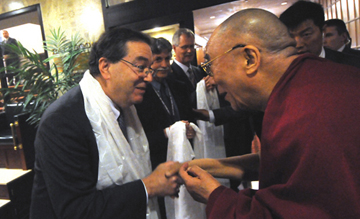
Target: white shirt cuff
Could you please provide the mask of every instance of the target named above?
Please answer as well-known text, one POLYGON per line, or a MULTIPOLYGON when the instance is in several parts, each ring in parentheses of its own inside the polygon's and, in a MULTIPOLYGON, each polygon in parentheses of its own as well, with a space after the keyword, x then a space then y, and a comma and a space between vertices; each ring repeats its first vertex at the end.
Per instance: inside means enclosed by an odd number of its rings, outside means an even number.
POLYGON ((143 181, 141 179, 141 181, 143 184, 145 190, 146 196, 146 202, 148 205, 148 193, 145 185, 143 181))
POLYGON ((212 110, 208 110, 209 114, 209 122, 211 123, 215 123, 215 118, 214 114, 212 110))

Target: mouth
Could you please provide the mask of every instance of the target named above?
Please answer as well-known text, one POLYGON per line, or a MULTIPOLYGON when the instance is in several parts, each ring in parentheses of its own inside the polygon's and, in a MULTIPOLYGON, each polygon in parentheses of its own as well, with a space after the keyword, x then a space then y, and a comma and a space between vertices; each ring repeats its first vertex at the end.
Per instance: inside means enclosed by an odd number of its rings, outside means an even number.
POLYGON ((143 86, 139 86, 135 87, 136 89, 144 91, 146 90, 146 85, 145 87, 143 86))
POLYGON ((297 54, 301 55, 302 54, 309 52, 307 51, 298 51, 297 54))

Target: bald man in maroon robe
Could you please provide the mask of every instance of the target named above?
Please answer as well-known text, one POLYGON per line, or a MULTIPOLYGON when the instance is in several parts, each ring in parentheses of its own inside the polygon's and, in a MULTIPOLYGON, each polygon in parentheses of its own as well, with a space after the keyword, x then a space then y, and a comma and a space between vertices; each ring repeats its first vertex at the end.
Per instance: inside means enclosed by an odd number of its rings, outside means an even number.
POLYGON ((203 66, 208 74, 213 74, 220 92, 226 92, 226 98, 235 110, 248 109, 264 111, 260 154, 254 154, 217 160, 209 159, 192 161, 183 165, 179 172, 189 192, 196 200, 207 204, 207 215, 208 219, 251 218, 360 218, 360 97, 359 92, 360 72, 358 68, 335 63, 310 54, 296 55, 295 42, 289 35, 286 27, 272 13, 259 9, 247 9, 234 14, 214 31, 206 47, 206 55, 209 62, 203 66), (259 190, 244 189, 237 193, 221 185, 213 176, 244 179, 248 172, 259 172, 259 190))

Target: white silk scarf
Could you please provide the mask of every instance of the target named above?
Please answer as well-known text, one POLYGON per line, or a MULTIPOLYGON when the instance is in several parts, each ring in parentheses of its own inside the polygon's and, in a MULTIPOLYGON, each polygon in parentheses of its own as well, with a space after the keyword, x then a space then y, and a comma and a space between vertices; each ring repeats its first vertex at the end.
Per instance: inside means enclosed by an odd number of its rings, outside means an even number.
MULTIPOLYGON (((86 114, 91 124, 97 143, 99 154, 99 169, 98 174, 97 189, 100 190, 144 178, 151 173, 151 166, 148 142, 134 106, 123 110, 127 127, 128 142, 125 138, 120 128, 115 115, 111 107, 112 101, 104 92, 98 81, 91 75, 89 71, 86 71, 80 83, 80 87, 83 95, 86 114)), ((147 219, 156 219, 160 218, 158 211, 158 207, 156 198, 148 199, 147 215, 147 219)))
MULTIPOLYGON (((165 197, 165 203, 166 209, 167 219, 206 219, 205 207, 206 207, 203 203, 196 202, 186 190, 185 186, 181 186, 180 189, 178 198, 173 199, 169 197, 165 197)), ((184 122, 180 121, 173 124, 170 129, 168 139, 168 144, 167 161, 176 161, 183 162, 198 158, 196 152, 195 154, 190 143, 186 136, 186 127, 184 122)), ((199 128, 194 124, 190 123, 191 127, 195 130, 196 134, 193 140, 194 148, 196 148, 200 145, 203 145, 203 136, 199 128)))
MULTIPOLYGON (((224 136, 223 125, 215 126, 215 124, 206 121, 198 120, 197 123, 199 128, 204 136, 204 144, 198 147, 194 147, 195 155, 196 153, 197 158, 226 158, 226 153, 224 140, 224 136)), ((202 109, 211 110, 220 108, 220 105, 216 89, 211 90, 207 92, 206 87, 205 80, 201 80, 197 85, 196 91, 197 99, 197 109, 202 109)), ((225 186, 230 186, 230 183, 228 179, 222 179, 218 178, 217 180, 225 186)))

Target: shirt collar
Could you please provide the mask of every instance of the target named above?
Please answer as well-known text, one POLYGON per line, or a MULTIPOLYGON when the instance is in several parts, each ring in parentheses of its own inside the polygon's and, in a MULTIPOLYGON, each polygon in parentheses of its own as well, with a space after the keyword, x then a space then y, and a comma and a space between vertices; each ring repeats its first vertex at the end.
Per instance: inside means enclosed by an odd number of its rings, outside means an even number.
POLYGON ((189 68, 189 67, 181 63, 175 59, 174 62, 179 65, 186 74, 189 74, 187 72, 189 68))
POLYGON ((323 46, 322 49, 322 50, 319 56, 319 57, 324 58, 325 58, 325 51, 323 46))
POLYGON ((345 44, 336 51, 343 52, 344 49, 346 45, 345 44))
POLYGON ((159 91, 161 86, 160 82, 159 82, 155 80, 154 79, 151 83, 152 87, 158 91, 159 91))
POLYGON ((113 101, 109 101, 111 102, 110 107, 111 105, 111 110, 112 110, 114 114, 116 119, 120 116, 120 112, 116 107, 116 105, 113 101))

